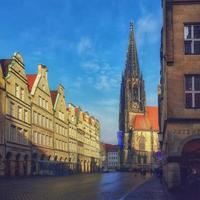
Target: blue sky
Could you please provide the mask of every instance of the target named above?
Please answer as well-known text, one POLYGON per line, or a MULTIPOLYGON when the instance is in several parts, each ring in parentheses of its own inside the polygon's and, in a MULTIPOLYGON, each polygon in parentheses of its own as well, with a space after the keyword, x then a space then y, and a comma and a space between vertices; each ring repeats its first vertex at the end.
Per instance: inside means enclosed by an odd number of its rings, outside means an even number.
POLYGON ((0 0, 0 22, 1 26, 0 37, 0 58, 10 58, 14 52, 19 51, 23 56, 25 63, 27 73, 37 73, 37 64, 41 63, 46 65, 49 70, 48 77, 51 89, 56 89, 58 83, 62 83, 65 88, 65 94, 67 103, 72 103, 81 107, 100 120, 101 124, 101 140, 105 142, 116 143, 117 141, 116 133, 118 129, 119 94, 121 77, 121 73, 124 68, 128 42, 130 20, 134 21, 140 66, 144 76, 147 96, 147 104, 152 105, 157 105, 157 87, 159 80, 159 75, 160 63, 159 59, 160 39, 160 33, 162 21, 161 5, 160 0, 56 0, 36 0, 32 1, 24 0, 0 0))

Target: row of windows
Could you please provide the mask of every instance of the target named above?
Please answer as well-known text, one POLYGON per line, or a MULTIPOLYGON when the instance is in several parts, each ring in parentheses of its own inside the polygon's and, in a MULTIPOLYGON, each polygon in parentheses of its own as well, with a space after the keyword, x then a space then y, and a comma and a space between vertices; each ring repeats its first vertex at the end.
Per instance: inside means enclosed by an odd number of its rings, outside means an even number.
POLYGON ((53 123, 52 120, 42 115, 41 114, 34 111, 33 114, 33 123, 36 124, 37 124, 45 128, 51 129, 52 131, 53 127, 53 123))
POLYGON ((77 152, 77 142, 75 141, 70 140, 69 143, 69 151, 73 152, 77 152))
POLYGON ((33 132, 32 137, 32 138, 33 143, 40 145, 46 146, 48 147, 52 147, 53 145, 53 138, 47 135, 42 134, 37 132, 33 132))
POLYGON ((55 128, 56 128, 56 132, 62 135, 68 136, 67 135, 67 129, 65 127, 61 126, 60 125, 56 123, 55 128))
POLYGON ((48 101, 43 98, 40 96, 39 95, 38 101, 38 105, 41 107, 46 108, 44 109, 48 110, 48 101))
POLYGON ((108 166, 118 166, 119 163, 117 162, 108 162, 108 166))
POLYGON ((55 148, 62 150, 68 151, 67 150, 67 143, 59 140, 55 140, 55 148))
POLYGON ((76 135, 77 129, 73 128, 70 126, 69 127, 69 135, 71 138, 75 138, 76 140, 76 135))
POLYGON ((108 159, 113 160, 118 160, 118 156, 109 156, 108 154, 108 159))
POLYGON ((28 145, 29 142, 28 131, 24 129, 17 127, 15 125, 11 125, 10 124, 9 129, 7 136, 8 141, 15 142, 21 144, 28 145))
POLYGON ((28 110, 24 109, 20 106, 15 105, 15 103, 11 102, 10 101, 9 114, 14 117, 24 121, 28 123, 29 123, 29 114, 28 110))
POLYGON ((23 101, 24 101, 24 89, 17 84, 15 84, 15 96, 23 101))

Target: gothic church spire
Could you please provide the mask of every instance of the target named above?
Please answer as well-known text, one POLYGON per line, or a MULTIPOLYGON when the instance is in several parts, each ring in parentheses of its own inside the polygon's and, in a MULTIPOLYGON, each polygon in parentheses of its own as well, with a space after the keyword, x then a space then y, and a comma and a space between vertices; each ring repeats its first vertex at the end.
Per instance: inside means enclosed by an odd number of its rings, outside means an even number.
POLYGON ((138 77, 139 79, 140 74, 138 58, 137 54, 137 50, 136 45, 134 33, 134 26, 132 21, 130 24, 130 31, 129 42, 127 56, 126 63, 126 67, 125 71, 129 78, 130 77, 138 77))

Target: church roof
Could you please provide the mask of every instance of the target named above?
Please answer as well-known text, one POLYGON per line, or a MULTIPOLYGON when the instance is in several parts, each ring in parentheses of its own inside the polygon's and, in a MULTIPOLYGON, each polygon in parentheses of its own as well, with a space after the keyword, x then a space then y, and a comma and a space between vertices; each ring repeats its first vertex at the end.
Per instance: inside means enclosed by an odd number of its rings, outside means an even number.
POLYGON ((136 115, 133 121, 133 126, 134 130, 148 130, 157 131, 159 130, 158 119, 158 107, 152 106, 146 106, 145 112, 146 113, 142 115, 140 114, 141 115, 136 115))
POLYGON ((27 77, 28 85, 29 92, 31 92, 33 85, 37 76, 37 74, 27 74, 26 77, 27 77))

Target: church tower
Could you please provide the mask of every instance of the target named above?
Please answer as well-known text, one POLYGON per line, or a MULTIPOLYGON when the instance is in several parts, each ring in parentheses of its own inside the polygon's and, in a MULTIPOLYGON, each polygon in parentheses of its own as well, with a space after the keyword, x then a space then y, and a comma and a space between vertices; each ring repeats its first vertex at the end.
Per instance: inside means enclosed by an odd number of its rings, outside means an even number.
POLYGON ((133 23, 130 23, 130 32, 128 48, 127 56, 126 60, 125 69, 122 75, 121 89, 120 94, 120 100, 119 123, 119 130, 123 132, 123 152, 121 153, 122 157, 121 159, 122 163, 122 165, 126 166, 129 159, 128 151, 129 152, 131 136, 132 132, 132 126, 134 118, 136 115, 145 113, 145 102, 146 100, 145 95, 144 82, 142 74, 141 74, 139 65, 136 45, 134 33, 134 28, 133 23))

